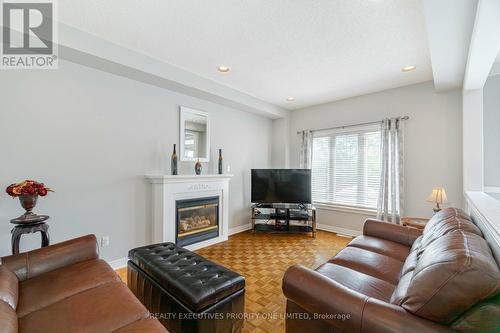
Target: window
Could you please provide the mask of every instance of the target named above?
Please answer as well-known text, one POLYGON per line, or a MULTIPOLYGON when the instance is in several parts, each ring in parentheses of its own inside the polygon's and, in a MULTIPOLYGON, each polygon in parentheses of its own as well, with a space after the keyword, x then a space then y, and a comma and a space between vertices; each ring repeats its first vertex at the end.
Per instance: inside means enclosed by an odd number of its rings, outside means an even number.
POLYGON ((315 132, 312 145, 312 191, 313 201, 317 203, 340 205, 366 209, 376 209, 379 194, 381 171, 381 129, 379 125, 371 126, 355 127, 347 129, 315 132))

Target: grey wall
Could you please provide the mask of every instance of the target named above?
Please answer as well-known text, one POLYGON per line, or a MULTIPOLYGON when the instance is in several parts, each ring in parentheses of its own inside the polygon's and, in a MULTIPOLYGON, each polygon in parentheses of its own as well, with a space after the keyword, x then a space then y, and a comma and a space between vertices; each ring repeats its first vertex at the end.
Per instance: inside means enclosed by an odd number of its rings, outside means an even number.
MULTIPOLYGON (((2 71, 0 79, 0 186, 2 190, 12 182, 30 178, 43 181, 56 191, 40 199, 35 212, 52 215, 49 221, 52 241, 56 242, 89 233, 95 233, 98 237, 109 235, 111 239, 110 247, 102 248, 103 257, 111 261, 125 256, 129 248, 149 242, 150 233, 148 199, 150 192, 143 175, 168 172, 172 144, 179 142, 179 104, 208 111, 212 118, 211 151, 211 163, 204 165, 204 172, 215 172, 217 148, 223 148, 224 162, 230 165, 234 175, 230 187, 230 227, 249 223, 250 182, 249 171, 251 167, 262 168, 271 167, 270 146, 273 122, 269 119, 232 109, 71 63, 60 61, 60 69, 51 71, 2 71)), ((21 214, 22 210, 18 201, 2 194, 0 200, 0 256, 10 254, 10 219, 21 214)), ((28 235, 21 244, 22 250, 36 246, 40 235, 28 235)), ((193 173, 193 163, 181 163, 181 173, 193 173)))
POLYGON ((500 187, 500 75, 496 75, 488 78, 484 87, 483 92, 484 104, 483 102, 484 136, 484 185, 488 187, 500 187))
MULTIPOLYGON (((408 115, 411 119, 405 123, 405 143, 406 215, 410 216, 429 217, 432 213, 432 204, 425 201, 434 186, 444 186, 452 205, 462 207, 462 101, 461 91, 435 93, 433 83, 429 82, 347 99, 294 111, 290 120, 290 154, 292 167, 298 167, 300 138, 296 131, 304 129, 315 129, 360 123, 380 120, 386 117, 408 115)), ((360 231, 364 220, 368 215, 330 210, 318 210, 318 223, 346 229, 360 231)))

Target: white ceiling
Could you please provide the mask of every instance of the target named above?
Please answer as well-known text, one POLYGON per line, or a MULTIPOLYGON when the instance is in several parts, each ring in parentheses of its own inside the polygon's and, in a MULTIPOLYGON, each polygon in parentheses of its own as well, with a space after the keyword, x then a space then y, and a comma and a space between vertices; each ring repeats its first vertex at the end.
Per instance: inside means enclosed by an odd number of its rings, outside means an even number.
POLYGON ((126 0, 59 1, 59 21, 117 44, 218 82, 265 101, 289 109, 293 109, 410 84, 432 80, 432 73, 421 0, 292 0, 155 0, 148 1, 126 0), (232 67, 231 73, 221 74, 215 69, 222 64, 232 67), (417 71, 402 74, 400 69, 407 65, 417 65, 417 71), (296 102, 286 102, 288 96, 296 97, 296 102))

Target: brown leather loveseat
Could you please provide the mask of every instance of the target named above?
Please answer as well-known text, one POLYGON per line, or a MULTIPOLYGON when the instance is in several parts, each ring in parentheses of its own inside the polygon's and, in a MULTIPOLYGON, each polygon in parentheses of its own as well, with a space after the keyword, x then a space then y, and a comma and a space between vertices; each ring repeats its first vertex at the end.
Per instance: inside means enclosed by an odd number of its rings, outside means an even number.
POLYGON ((150 318, 148 312, 106 262, 98 258, 97 244, 95 236, 89 235, 40 249, 16 255, 1 258, 0 271, 0 333, 32 332, 49 333, 65 333, 74 332, 105 333, 168 332, 155 318, 150 318))
POLYGON ((500 271, 491 251, 480 230, 462 210, 450 208, 437 213, 428 223, 422 234, 416 229, 374 220, 366 220, 363 235, 356 238, 344 249, 326 263, 313 270, 298 265, 288 269, 283 280, 283 290, 287 300, 287 312, 286 329, 287 333, 304 332, 343 332, 347 333, 366 332, 394 333, 441 332, 500 332, 500 271))

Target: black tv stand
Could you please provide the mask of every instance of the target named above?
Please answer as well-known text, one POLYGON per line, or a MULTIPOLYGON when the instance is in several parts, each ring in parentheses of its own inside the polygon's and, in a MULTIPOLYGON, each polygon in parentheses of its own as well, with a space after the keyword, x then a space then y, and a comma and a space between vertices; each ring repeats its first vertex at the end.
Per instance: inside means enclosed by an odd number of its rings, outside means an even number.
POLYGON ((314 239, 316 236, 316 210, 314 206, 306 204, 294 204, 280 203, 278 204, 256 204, 252 205, 252 228, 253 232, 261 231, 276 232, 311 232, 314 239))

